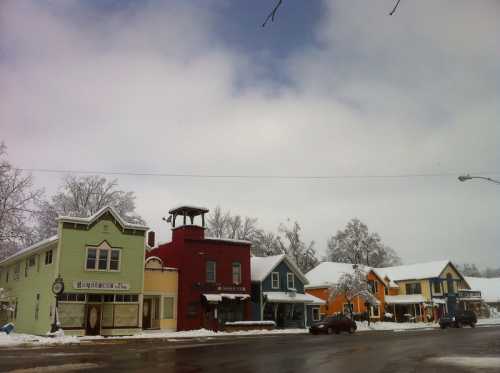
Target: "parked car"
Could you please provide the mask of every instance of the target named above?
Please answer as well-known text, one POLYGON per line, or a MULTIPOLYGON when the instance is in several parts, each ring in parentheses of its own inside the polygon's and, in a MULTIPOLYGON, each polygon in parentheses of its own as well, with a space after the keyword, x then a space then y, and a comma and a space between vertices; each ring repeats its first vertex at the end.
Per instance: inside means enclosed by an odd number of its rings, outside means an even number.
POLYGON ((355 332, 357 328, 355 321, 343 315, 337 315, 328 317, 320 321, 315 323, 308 329, 311 334, 318 334, 323 333, 330 334, 334 333, 338 334, 342 331, 345 331, 351 334, 355 332))
POLYGON ((441 328, 444 329, 448 327, 452 327, 459 328, 463 325, 468 325, 474 328, 477 322, 477 318, 476 314, 472 311, 463 311, 458 313, 454 316, 445 316, 440 319, 439 322, 441 328))

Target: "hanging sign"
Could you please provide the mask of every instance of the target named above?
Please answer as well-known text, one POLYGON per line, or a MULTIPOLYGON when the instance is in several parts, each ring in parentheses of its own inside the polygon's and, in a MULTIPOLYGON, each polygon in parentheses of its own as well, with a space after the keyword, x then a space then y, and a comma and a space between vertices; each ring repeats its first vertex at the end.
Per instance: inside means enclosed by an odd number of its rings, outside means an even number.
POLYGON ((130 285, 128 283, 120 282, 110 282, 91 280, 81 280, 73 282, 73 288, 76 289, 105 290, 120 290, 124 291, 130 289, 130 285))

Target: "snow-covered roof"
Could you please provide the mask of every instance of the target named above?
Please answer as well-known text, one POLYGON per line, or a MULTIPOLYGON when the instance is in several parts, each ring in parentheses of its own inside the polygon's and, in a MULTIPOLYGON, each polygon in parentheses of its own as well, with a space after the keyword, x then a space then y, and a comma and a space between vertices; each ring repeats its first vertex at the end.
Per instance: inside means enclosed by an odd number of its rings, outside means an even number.
POLYGON ((448 260, 441 260, 432 262, 420 263, 382 268, 376 268, 374 269, 384 277, 386 276, 393 281, 398 281, 439 277, 444 269, 451 262, 448 260))
POLYGON ((56 221, 83 224, 89 225, 95 221, 101 216, 107 212, 111 213, 121 226, 128 229, 132 229, 145 231, 149 229, 148 227, 143 225, 137 224, 129 223, 123 219, 119 213, 111 206, 105 206, 90 217, 59 216, 56 221))
POLYGON ((251 241, 245 240, 231 239, 225 238, 207 237, 206 236, 205 240, 218 241, 231 243, 244 244, 251 245, 252 243, 251 241))
MULTIPOLYGON (((342 276, 347 273, 351 274, 354 273, 355 269, 351 263, 327 262, 322 262, 317 266, 306 274, 309 284, 307 288, 327 287, 337 283, 342 276)), ((358 268, 366 272, 367 273, 371 271, 383 282, 385 278, 374 269, 370 267, 362 265, 358 265, 358 268)))
POLYGON ((225 298, 233 300, 242 300, 249 299, 250 295, 249 294, 241 293, 219 293, 215 294, 203 294, 203 297, 209 302, 218 302, 222 301, 223 298, 225 298))
POLYGON ((38 242, 17 252, 6 258, 0 261, 0 265, 4 264, 22 256, 34 253, 47 247, 47 246, 57 242, 58 238, 58 234, 38 242))
POLYGON ((304 285, 308 284, 308 280, 300 270, 291 259, 284 254, 271 256, 263 257, 251 257, 251 281, 262 282, 283 260, 287 263, 289 267, 293 269, 295 273, 304 284, 304 285))
POLYGON ((414 294, 410 295, 397 295, 393 296, 387 295, 385 297, 385 303, 390 304, 413 304, 424 303, 425 301, 424 297, 420 294, 414 294))
POLYGON ((483 300, 488 303, 495 303, 500 302, 500 278, 489 278, 469 277, 465 277, 466 281, 470 285, 472 290, 477 290, 481 291, 481 295, 483 300))
POLYGON ((267 298, 267 302, 278 303, 300 303, 315 304, 322 305, 326 303, 325 301, 319 298, 313 296, 309 294, 296 293, 292 292, 262 292, 267 298))
POLYGON ((174 207, 169 210, 169 214, 171 214, 175 212, 184 210, 189 211, 194 211, 198 210, 201 212, 205 213, 209 212, 209 209, 205 207, 192 205, 185 204, 181 204, 174 207))

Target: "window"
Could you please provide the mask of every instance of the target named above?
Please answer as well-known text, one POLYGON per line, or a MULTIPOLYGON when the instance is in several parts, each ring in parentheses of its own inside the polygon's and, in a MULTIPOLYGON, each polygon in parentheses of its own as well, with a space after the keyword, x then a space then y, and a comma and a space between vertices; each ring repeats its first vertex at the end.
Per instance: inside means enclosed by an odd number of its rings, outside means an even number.
POLYGON ((138 302, 138 295, 136 294, 116 294, 115 297, 115 302, 131 303, 138 302))
POLYGON ((120 271, 121 250, 117 249, 97 248, 87 248, 87 253, 86 262, 85 266, 86 270, 111 271, 120 271))
POLYGON ((7 268, 6 271, 6 283, 10 282, 9 281, 9 268, 7 268))
POLYGON ((75 293, 64 293, 60 295, 59 300, 59 301, 70 302, 85 302, 86 298, 86 296, 85 294, 75 293))
POLYGON ((99 254, 98 267, 99 270, 105 270, 107 269, 108 261, 108 250, 99 250, 99 254))
POLYGON ((99 303, 102 302, 102 295, 100 294, 88 294, 87 297, 87 301, 90 302, 94 303, 97 302, 99 303))
POLYGON ((97 249, 90 249, 90 248, 86 250, 88 251, 87 252, 86 269, 89 270, 89 269, 94 270, 96 265, 96 261, 97 249))
POLYGON ((287 272, 287 288, 290 289, 295 289, 294 278, 294 274, 289 272, 288 274, 287 272))
POLYGON ((437 294, 437 293, 441 293, 442 292, 441 289, 441 285, 440 281, 435 281, 433 284, 433 292, 437 294))
POLYGON ((317 308, 312 308, 312 317, 313 321, 319 321, 320 319, 320 309, 316 307, 317 308))
POLYGON ((51 264, 53 259, 53 251, 51 250, 47 250, 49 251, 45 252, 45 265, 51 264))
POLYGON ((372 294, 376 294, 378 291, 378 281, 374 280, 369 280, 368 282, 368 286, 370 291, 372 294))
POLYGON ((421 294, 421 285, 418 281, 418 283, 410 283, 406 284, 406 294, 410 295, 413 294, 421 294))
POLYGON ((25 262, 25 277, 28 277, 28 266, 29 264, 27 259, 25 262))
POLYGON ((37 256, 33 255, 29 257, 28 262, 29 267, 31 267, 35 266, 36 262, 36 257, 37 256))
POLYGON ((21 263, 19 262, 15 264, 14 271, 14 280, 19 280, 20 276, 20 267, 21 263))
POLYGON ((110 270, 115 271, 119 271, 120 259, 120 250, 113 249, 115 250, 111 250, 110 265, 110 270))
POLYGON ((343 313, 346 315, 350 315, 352 309, 353 313, 354 311, 353 304, 345 303, 344 302, 343 309, 343 313))
POLYGON ((103 297, 103 302, 111 303, 114 302, 114 294, 104 294, 103 297))
POLYGON ((277 272, 272 272, 271 276, 272 284, 272 288, 275 289, 279 289, 280 285, 279 277, 279 273, 277 272))
POLYGON ((379 315, 379 306, 371 306, 370 308, 370 312, 372 317, 379 317, 380 313, 379 315))
POLYGON ((216 282, 216 262, 212 261, 207 261, 206 264, 206 282, 216 282))
POLYGON ((233 284, 234 284, 238 285, 241 284, 241 264, 238 262, 236 262, 232 264, 232 278, 233 284))
POLYGON ((36 297, 35 310, 35 314, 34 316, 35 320, 38 320, 39 316, 39 308, 40 298, 40 294, 38 293, 37 292, 36 297))
POLYGON ((172 297, 164 297, 163 300, 163 319, 173 319, 174 317, 174 298, 172 297))

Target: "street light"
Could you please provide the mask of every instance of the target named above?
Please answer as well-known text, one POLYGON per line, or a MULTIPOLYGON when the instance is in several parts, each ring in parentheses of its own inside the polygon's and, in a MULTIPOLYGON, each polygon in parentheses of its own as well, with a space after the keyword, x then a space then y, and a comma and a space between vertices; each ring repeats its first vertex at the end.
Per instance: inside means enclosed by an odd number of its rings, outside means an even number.
POLYGON ((468 174, 466 175, 462 175, 458 177, 458 180, 462 182, 473 179, 481 179, 485 180, 498 184, 500 184, 500 181, 491 178, 480 176, 471 176, 468 174))
POLYGON ((56 333, 61 328, 58 317, 58 304, 60 295, 64 292, 64 282, 60 275, 54 280, 54 282, 52 286, 52 291, 55 297, 54 317, 50 332, 52 334, 56 333))

